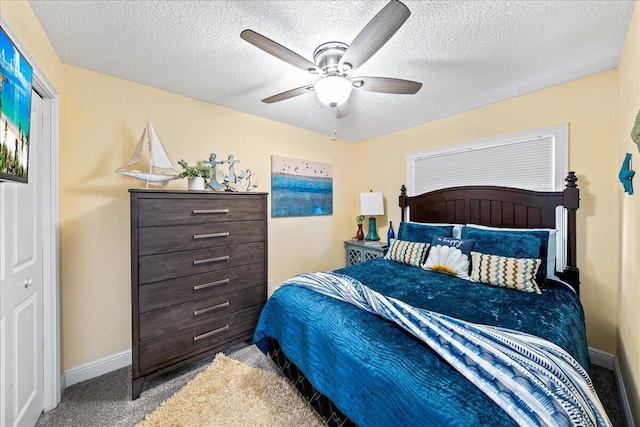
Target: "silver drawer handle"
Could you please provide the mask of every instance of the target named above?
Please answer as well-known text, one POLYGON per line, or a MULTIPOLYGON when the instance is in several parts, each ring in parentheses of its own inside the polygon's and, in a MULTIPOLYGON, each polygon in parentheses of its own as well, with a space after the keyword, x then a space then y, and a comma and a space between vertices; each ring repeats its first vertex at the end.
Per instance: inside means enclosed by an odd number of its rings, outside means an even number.
POLYGON ((230 232, 218 232, 220 233, 203 234, 193 235, 193 239, 204 239, 208 238, 225 237, 229 236, 230 232))
POLYGON ((223 261, 225 261, 229 259, 229 258, 228 254, 227 256, 223 256, 205 259, 199 260, 194 260, 193 263, 195 265, 209 263, 223 261))
POLYGON ((229 213, 229 209, 195 209, 191 212, 194 214, 214 214, 225 213, 229 213))
POLYGON ((211 287, 229 283, 231 279, 226 278, 221 280, 216 281, 198 285, 194 285, 193 288, 194 291, 203 289, 211 287))
POLYGON ((195 310, 192 315, 195 316, 209 312, 217 309, 229 307, 229 302, 225 302, 225 303, 218 304, 210 307, 199 310, 195 310))
POLYGON ((225 325, 225 326, 206 333, 196 336, 192 340, 197 341, 227 330, 229 329, 229 325, 225 325))

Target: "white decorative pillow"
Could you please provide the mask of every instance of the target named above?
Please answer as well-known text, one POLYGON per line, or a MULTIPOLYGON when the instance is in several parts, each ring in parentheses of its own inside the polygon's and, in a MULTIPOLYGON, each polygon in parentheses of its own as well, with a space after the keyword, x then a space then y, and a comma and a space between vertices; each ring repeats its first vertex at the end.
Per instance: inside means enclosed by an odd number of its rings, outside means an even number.
POLYGON ((485 254, 471 251, 471 271, 470 280, 476 282, 514 289, 519 291, 541 293, 535 279, 537 273, 541 263, 541 259, 519 258, 512 258, 494 255, 485 254))
POLYGON ((424 261, 429 247, 429 243, 412 242, 394 239, 392 239, 390 247, 384 257, 386 259, 411 265, 420 267, 424 261))
POLYGON ((428 257, 422 268, 428 270, 449 274, 464 279, 469 279, 469 254, 476 240, 470 239, 463 240, 449 237, 434 237, 431 243, 431 248, 429 252, 428 257))

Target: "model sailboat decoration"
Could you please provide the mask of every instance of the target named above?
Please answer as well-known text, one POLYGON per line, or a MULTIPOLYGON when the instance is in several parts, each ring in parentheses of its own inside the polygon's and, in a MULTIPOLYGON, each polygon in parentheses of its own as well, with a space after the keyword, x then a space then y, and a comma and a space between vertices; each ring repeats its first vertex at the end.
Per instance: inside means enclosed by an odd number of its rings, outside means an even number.
POLYGON ((135 178, 146 183, 148 188, 149 184, 160 186, 168 185, 168 181, 179 178, 178 173, 168 155, 154 128, 150 119, 148 117, 146 126, 141 137, 138 142, 132 155, 116 172, 122 175, 135 178), (148 147, 149 155, 149 163, 148 168, 142 158, 145 143, 148 147), (149 172, 143 172, 146 168, 149 172))

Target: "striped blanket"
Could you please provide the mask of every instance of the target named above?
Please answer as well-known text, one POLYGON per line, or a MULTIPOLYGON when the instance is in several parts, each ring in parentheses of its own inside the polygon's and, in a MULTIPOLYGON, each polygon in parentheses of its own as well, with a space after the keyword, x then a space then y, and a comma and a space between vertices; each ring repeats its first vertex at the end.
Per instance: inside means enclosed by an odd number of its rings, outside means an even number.
POLYGON ((354 305, 359 308, 376 314, 395 323, 425 343, 495 402, 520 426, 612 426, 599 400, 587 373, 569 354, 554 344, 535 336, 511 330, 490 326, 474 324, 427 310, 414 307, 394 298, 387 297, 371 289, 352 277, 332 272, 304 273, 284 282, 283 286, 299 286, 354 305))

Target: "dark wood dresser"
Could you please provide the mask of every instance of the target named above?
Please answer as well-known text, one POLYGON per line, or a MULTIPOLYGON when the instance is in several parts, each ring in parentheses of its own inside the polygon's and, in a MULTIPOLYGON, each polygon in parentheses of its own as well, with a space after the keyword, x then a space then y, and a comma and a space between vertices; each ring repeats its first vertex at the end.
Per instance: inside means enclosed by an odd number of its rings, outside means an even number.
POLYGON ((132 312, 132 399, 138 398, 146 380, 215 353, 229 346, 252 337, 258 318, 267 296, 267 193, 240 193, 131 189, 131 290, 132 312))

